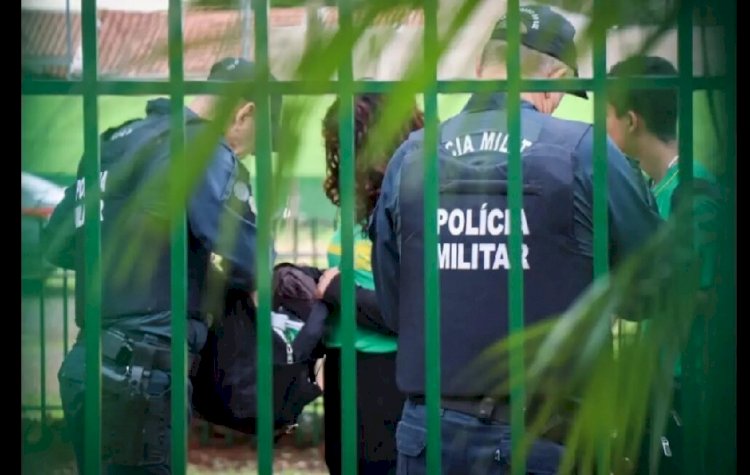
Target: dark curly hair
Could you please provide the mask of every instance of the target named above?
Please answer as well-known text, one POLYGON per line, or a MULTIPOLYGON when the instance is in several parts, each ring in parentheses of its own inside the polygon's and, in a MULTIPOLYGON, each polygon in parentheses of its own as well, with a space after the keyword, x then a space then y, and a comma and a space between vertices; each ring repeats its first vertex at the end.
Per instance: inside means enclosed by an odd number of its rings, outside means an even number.
MULTIPOLYGON (((385 169, 393 153, 406 139, 411 132, 423 128, 424 122, 423 112, 414 103, 410 117, 393 137, 392 141, 379 147, 371 156, 365 157, 361 155, 367 144, 370 127, 377 123, 385 103, 383 94, 370 93, 354 96, 355 145, 355 171, 356 219, 359 224, 364 225, 374 208, 379 196, 385 169)), ((337 99, 327 110, 323 123, 323 134, 326 156, 326 176, 323 186, 326 195, 335 206, 340 206, 339 170, 340 162, 339 127, 338 115, 339 111, 339 103, 337 99)))

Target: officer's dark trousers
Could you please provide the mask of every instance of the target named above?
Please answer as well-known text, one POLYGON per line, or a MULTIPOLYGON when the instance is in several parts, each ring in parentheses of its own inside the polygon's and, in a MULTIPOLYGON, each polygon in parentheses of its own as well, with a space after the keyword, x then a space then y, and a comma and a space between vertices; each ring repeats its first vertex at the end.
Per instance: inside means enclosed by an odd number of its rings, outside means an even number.
MULTIPOLYGON (((496 423, 485 423, 473 416, 450 410, 443 410, 441 412, 442 471, 442 475, 503 475, 511 473, 511 430, 509 425, 496 423)), ((402 417, 397 430, 398 464, 397 475, 422 475, 427 473, 426 460, 426 407, 408 400, 404 405, 402 417)), ((564 454, 564 447, 553 442, 538 439, 532 446, 526 462, 526 473, 538 475, 555 474, 564 454)))
MULTIPOLYGON (((144 384, 145 392, 149 397, 149 404, 134 409, 121 402, 112 402, 111 393, 107 393, 105 389, 106 372, 123 374, 124 367, 107 358, 102 358, 102 435, 107 431, 115 433, 117 441, 115 450, 132 449, 142 458, 137 462, 128 464, 112 463, 112 454, 102 448, 103 461, 101 473, 113 475, 122 474, 170 474, 171 426, 171 374, 167 371, 153 369, 144 384), (138 438, 125 432, 144 432, 144 443, 140 445, 132 441, 138 438)), ((86 349, 82 333, 65 358, 58 373, 60 393, 67 430, 73 446, 79 471, 83 472, 86 427, 84 402, 85 398, 85 367, 86 349)), ((205 343, 205 335, 201 335, 197 346, 193 343, 194 337, 190 335, 189 348, 194 352, 205 343)), ((192 395, 192 387, 188 378, 188 410, 190 414, 190 402, 192 395)), ((160 345, 169 349, 169 340, 161 337, 160 345)), ((190 326, 189 335, 195 333, 194 325, 190 326)))
MULTIPOLYGON (((395 353, 367 353, 357 352, 357 377, 356 388, 358 468, 358 475, 384 475, 395 474, 396 465, 395 430, 401 414, 404 398, 398 390, 395 380, 395 353)), ((324 367, 325 457, 330 474, 337 475, 342 474, 341 459, 341 352, 337 349, 328 349, 324 367)))
MULTIPOLYGON (((76 457, 79 472, 83 472, 85 445, 85 421, 84 417, 85 379, 85 346, 79 341, 73 347, 64 360, 58 375, 61 397, 67 430, 70 437, 76 457)), ((102 467, 102 473, 113 475, 120 474, 171 474, 169 461, 165 458, 160 462, 139 466, 130 466, 104 463, 102 467)), ((146 390, 149 395, 158 397, 164 401, 164 405, 168 410, 170 397, 170 374, 163 371, 153 370, 146 390)), ((166 417, 164 432, 167 439, 165 444, 168 457, 169 443, 169 422, 170 414, 168 412, 162 416, 166 417)), ((113 411, 126 411, 126 408, 111 407, 103 402, 102 410, 113 411)), ((102 365, 114 370, 118 369, 111 362, 102 360, 102 365)), ((110 429, 102 424, 102 432, 110 429)), ((125 412, 122 417, 129 417, 125 412)))

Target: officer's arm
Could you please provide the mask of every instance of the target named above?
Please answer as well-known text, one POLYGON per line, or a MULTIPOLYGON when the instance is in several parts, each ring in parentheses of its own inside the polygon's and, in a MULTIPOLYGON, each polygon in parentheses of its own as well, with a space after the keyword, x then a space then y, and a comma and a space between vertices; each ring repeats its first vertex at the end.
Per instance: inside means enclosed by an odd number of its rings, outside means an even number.
POLYGON ((191 198, 188 211, 188 217, 190 230, 206 249, 221 256, 230 264, 229 272, 237 282, 247 289, 254 289, 256 253, 256 239, 257 233, 255 216, 250 204, 249 183, 244 183, 240 180, 239 163, 223 145, 216 153, 209 164, 201 182, 191 198))
POLYGON ((655 201, 648 188, 642 175, 632 167, 625 157, 611 141, 608 150, 608 172, 610 235, 611 248, 610 260, 614 266, 644 245, 660 226, 662 222, 657 210, 655 201))
POLYGON ((398 318, 400 271, 399 267, 400 257, 400 250, 398 242, 398 234, 400 226, 400 218, 398 210, 398 193, 401 169, 404 157, 418 145, 414 142, 406 141, 398 148, 387 167, 381 187, 381 192, 370 222, 369 230, 370 238, 373 242, 371 262, 377 297, 384 323, 394 332, 398 333, 398 318))
MULTIPOLYGON (((355 286, 356 321, 358 326, 364 328, 386 335, 392 335, 393 333, 385 322, 378 302, 376 292, 359 286, 355 286)), ((334 277, 326 289, 322 299, 326 303, 335 308, 340 308, 341 304, 341 283, 340 274, 334 277)))
MULTIPOLYGON (((644 179, 629 163, 627 159, 612 141, 608 141, 607 184, 608 194, 610 263, 615 266, 633 252, 639 249, 654 233, 662 222, 644 179)), ((579 176, 586 197, 575 201, 578 209, 585 208, 585 212, 576 217, 577 221, 585 221, 589 231, 589 239, 593 239, 593 197, 594 179, 593 132, 590 128, 576 150, 579 169, 579 176)))
POLYGON ((74 217, 76 203, 75 198, 76 187, 75 183, 65 189, 64 197, 54 210, 48 222, 42 230, 41 239, 43 257, 49 262, 55 266, 71 270, 75 270, 75 255, 76 247, 74 217))

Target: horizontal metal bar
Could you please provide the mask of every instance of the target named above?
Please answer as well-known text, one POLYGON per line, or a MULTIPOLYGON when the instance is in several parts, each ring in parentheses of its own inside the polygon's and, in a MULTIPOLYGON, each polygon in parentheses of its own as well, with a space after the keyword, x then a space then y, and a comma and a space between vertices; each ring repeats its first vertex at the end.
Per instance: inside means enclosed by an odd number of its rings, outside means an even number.
POLYGON ((40 405, 32 405, 30 406, 22 406, 21 410, 24 411, 42 411, 43 409, 48 411, 51 410, 55 410, 59 411, 63 409, 61 405, 48 405, 43 407, 40 405))
MULTIPOLYGON (((96 85, 97 95, 153 95, 170 94, 170 85, 168 81, 146 80, 99 80, 96 85)), ((340 84, 335 81, 280 81, 269 84, 272 94, 291 95, 312 95, 335 94, 340 90, 340 84)), ((22 95, 83 95, 83 83, 79 81, 49 80, 23 80, 22 85, 22 95)), ((570 79, 537 79, 521 81, 521 90, 527 92, 593 90, 595 81, 589 77, 570 79)), ((438 82, 438 93, 461 93, 490 92, 508 90, 508 80, 447 80, 438 82)), ((675 89, 681 87, 681 79, 677 77, 659 77, 608 78, 607 82, 610 87, 625 83, 631 89, 675 89)), ((185 81, 185 90, 188 95, 219 93, 232 83, 226 81, 185 81)), ((721 89, 727 84, 725 76, 712 76, 710 77, 694 77, 685 85, 694 90, 721 89)), ((390 92, 398 85, 399 81, 358 81, 354 83, 354 92, 390 92)))

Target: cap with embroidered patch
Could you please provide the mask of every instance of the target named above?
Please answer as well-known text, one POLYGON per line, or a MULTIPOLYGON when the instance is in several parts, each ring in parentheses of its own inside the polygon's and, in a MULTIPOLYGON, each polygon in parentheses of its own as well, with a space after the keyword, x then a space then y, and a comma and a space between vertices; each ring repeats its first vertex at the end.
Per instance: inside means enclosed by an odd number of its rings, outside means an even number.
MULTIPOLYGON (((563 16, 546 5, 528 5, 520 7, 520 34, 521 42, 524 46, 557 59, 571 68, 574 72, 574 76, 578 78, 577 51, 574 39, 576 31, 574 26, 563 16)), ((495 25, 489 40, 502 40, 507 41, 508 37, 507 24, 507 17, 503 16, 495 25)), ((575 91, 570 93, 588 100, 587 91, 575 91)))

